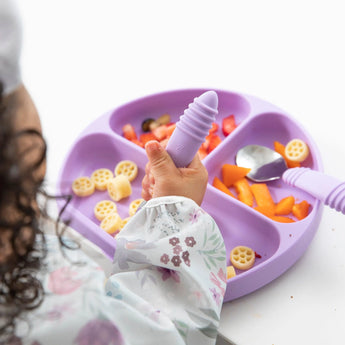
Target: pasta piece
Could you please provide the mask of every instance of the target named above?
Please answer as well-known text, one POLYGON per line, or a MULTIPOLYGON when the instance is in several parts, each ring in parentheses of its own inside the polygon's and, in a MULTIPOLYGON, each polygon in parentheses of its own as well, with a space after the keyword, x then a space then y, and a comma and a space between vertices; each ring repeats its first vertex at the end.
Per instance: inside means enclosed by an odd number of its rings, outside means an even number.
POLYGON ((234 248, 233 248, 230 254, 230 260, 233 266, 238 269, 242 270, 246 270, 250 268, 254 265, 255 261, 255 253, 251 248, 244 246, 238 246, 234 248))
POLYGON ((131 204, 129 206, 129 215, 132 216, 136 213, 137 210, 140 205, 144 200, 145 199, 140 198, 138 199, 137 199, 131 202, 131 204))
POLYGON ((80 177, 76 179, 75 179, 72 184, 72 189, 75 194, 80 197, 85 197, 93 194, 95 190, 95 186, 93 181, 88 177, 80 177))
POLYGON ((101 221, 108 215, 114 212, 117 212, 117 207, 115 203, 113 201, 109 200, 103 200, 99 202, 98 202, 95 207, 94 210, 94 214, 96 218, 100 221, 101 221))
POLYGON ((100 225, 101 228, 109 234, 112 234, 119 230, 120 226, 121 226, 122 220, 118 213, 111 213, 103 219, 100 225))
POLYGON ((120 161, 116 166, 114 171, 115 175, 115 176, 122 175, 126 176, 131 183, 137 176, 138 172, 138 168, 136 164, 136 163, 133 162, 128 160, 122 160, 124 161, 120 161))
POLYGON ((94 183, 97 190, 103 191, 107 189, 107 184, 110 179, 113 178, 113 174, 111 170, 103 168, 102 168, 94 171, 91 176, 91 179, 94 183))
POLYGON ((131 185, 127 177, 123 175, 119 175, 109 180, 107 187, 108 193, 111 198, 115 201, 120 201, 120 200, 129 196, 132 194, 132 190, 131 185))

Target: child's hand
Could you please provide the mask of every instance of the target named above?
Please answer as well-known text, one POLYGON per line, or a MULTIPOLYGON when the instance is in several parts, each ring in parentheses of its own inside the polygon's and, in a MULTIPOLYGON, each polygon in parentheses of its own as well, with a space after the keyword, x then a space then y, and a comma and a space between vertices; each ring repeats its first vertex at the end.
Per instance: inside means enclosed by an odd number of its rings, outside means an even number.
POLYGON ((146 166, 145 170, 146 174, 142 182, 142 197, 146 200, 157 197, 166 196, 183 196, 192 199, 199 205, 201 205, 205 192, 208 178, 208 174, 206 169, 201 162, 198 155, 195 156, 193 160, 187 168, 177 168, 166 150, 156 141, 149 141, 145 147, 149 161, 146 166))

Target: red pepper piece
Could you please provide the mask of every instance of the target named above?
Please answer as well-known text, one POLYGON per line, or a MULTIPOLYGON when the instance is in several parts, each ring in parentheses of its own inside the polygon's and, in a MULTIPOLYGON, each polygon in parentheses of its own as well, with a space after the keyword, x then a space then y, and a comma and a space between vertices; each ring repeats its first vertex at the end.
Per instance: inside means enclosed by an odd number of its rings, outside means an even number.
POLYGON ((230 115, 224 118, 223 117, 222 126, 222 131, 224 135, 224 136, 228 136, 237 126, 234 115, 230 115))

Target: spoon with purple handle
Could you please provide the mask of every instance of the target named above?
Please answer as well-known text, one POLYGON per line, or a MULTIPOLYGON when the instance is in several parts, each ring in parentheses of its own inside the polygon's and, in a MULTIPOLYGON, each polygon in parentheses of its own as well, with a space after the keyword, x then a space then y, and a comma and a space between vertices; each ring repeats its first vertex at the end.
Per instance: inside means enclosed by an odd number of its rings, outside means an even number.
POLYGON ((252 169, 246 177, 256 182, 265 182, 275 180, 281 178, 286 183, 291 186, 297 187, 323 202, 328 206, 336 210, 345 214, 345 183, 333 177, 326 175, 321 172, 312 170, 308 168, 292 168, 288 169, 284 158, 278 153, 268 147, 257 145, 249 145, 242 148, 237 152, 236 159, 236 165, 252 169))

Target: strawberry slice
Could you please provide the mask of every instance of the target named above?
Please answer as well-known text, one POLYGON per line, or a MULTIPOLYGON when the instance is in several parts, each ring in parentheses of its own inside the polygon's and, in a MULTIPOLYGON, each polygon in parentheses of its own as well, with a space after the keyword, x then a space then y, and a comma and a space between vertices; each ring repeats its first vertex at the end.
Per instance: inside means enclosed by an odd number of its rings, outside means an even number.
POLYGON ((209 130, 209 134, 213 134, 217 132, 219 127, 219 125, 217 123, 213 122, 212 125, 211 129, 209 130))
POLYGON ((201 146, 203 150, 205 150, 207 153, 208 151, 211 139, 213 135, 212 133, 211 133, 207 135, 204 142, 203 142, 201 146))
POLYGON ((221 142, 222 141, 220 137, 218 135, 214 134, 213 134, 210 139, 209 146, 207 152, 209 153, 213 151, 221 142))
POLYGON ((230 115, 224 118, 223 117, 222 126, 222 131, 224 135, 224 136, 228 136, 237 126, 234 115, 230 115))

